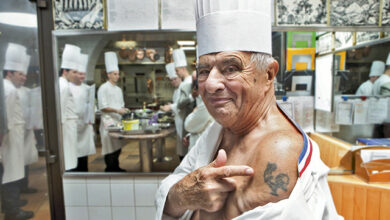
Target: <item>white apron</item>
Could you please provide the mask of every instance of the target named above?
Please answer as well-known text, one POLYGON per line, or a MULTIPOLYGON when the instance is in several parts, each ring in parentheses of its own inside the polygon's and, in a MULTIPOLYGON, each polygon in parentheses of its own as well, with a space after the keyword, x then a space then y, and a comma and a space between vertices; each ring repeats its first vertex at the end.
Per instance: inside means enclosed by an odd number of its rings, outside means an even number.
POLYGON ((59 80, 60 84, 61 111, 62 121, 63 148, 65 166, 65 170, 74 169, 77 165, 77 145, 76 147, 77 141, 77 116, 75 113, 75 108, 74 99, 69 87, 70 86, 68 81, 61 76, 59 80))
MULTIPOLYGON (((122 148, 123 147, 122 143, 118 139, 110 137, 107 129, 105 128, 112 125, 115 126, 119 125, 121 122, 121 115, 116 113, 106 113, 102 111, 101 114, 101 120, 99 129, 101 138, 102 148, 102 154, 104 155, 112 153, 122 148)), ((124 103, 122 90, 118 86, 114 85, 107 81, 106 83, 102 84, 98 90, 98 104, 99 110, 109 107, 115 109, 119 109, 124 107, 124 103)))
POLYGON ((178 107, 180 100, 184 100, 190 96, 191 92, 191 88, 192 80, 191 76, 187 76, 184 80, 179 86, 179 88, 174 91, 173 100, 174 103, 171 106, 172 111, 175 115, 175 123, 177 135, 176 148, 177 154, 184 157, 188 150, 188 148, 183 146, 182 142, 182 138, 183 138, 185 134, 184 125, 184 121, 186 117, 189 113, 184 111, 181 111, 178 107))
POLYGON ((31 94, 31 89, 24 87, 22 87, 17 89, 19 95, 21 99, 21 101, 23 108, 24 119, 26 123, 25 125, 24 144, 24 155, 25 165, 30 165, 38 161, 38 152, 36 146, 36 141, 34 131, 32 127, 30 126, 32 122, 31 115, 32 117, 31 110, 32 112, 31 105, 32 98, 28 95, 31 94))
POLYGON ((94 141, 94 134, 92 125, 85 122, 84 118, 86 114, 87 109, 88 87, 87 85, 83 84, 79 86, 72 84, 70 86, 75 101, 76 109, 76 113, 79 119, 77 122, 77 156, 82 157, 94 154, 96 153, 94 141))
POLYGON ((3 138, 1 149, 0 147, 1 153, 3 166, 4 170, 2 182, 3 184, 16 181, 21 179, 25 177, 24 168, 25 165, 24 160, 24 128, 25 124, 23 116, 23 112, 20 98, 16 89, 10 81, 5 79, 4 82, 5 102, 7 115, 8 127, 8 132, 3 138))

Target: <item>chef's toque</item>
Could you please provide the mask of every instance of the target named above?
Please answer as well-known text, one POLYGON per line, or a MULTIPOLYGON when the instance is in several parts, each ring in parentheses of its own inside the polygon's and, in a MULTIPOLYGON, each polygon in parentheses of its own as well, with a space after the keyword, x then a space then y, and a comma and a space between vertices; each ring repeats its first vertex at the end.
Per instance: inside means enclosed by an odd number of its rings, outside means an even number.
POLYGON ((187 63, 186 56, 183 49, 175 49, 172 54, 175 66, 176 67, 186 67, 187 65, 187 63))
POLYGON ((119 71, 118 62, 117 56, 115 52, 105 52, 105 62, 106 72, 109 73, 115 71, 119 71))
POLYGON ((242 51, 259 52, 272 54, 272 36, 271 13, 271 0, 195 0, 195 11, 198 47, 198 52, 197 56, 201 56, 206 54, 227 51, 242 51))
POLYGON ((66 44, 64 50, 62 54, 62 59, 61 68, 64 69, 78 70, 79 64, 79 60, 80 48, 77 46, 69 44, 66 44))
POLYGON ((3 69, 4 70, 16 71, 25 73, 26 75, 27 71, 26 66, 26 61, 27 63, 27 68, 29 64, 29 58, 27 61, 26 47, 23 46, 18 44, 13 43, 9 43, 5 54, 5 63, 3 69))
POLYGON ((79 66, 78 71, 82 73, 86 73, 88 64, 88 55, 86 54, 80 54, 79 59, 79 66))
POLYGON ((165 66, 167 74, 170 79, 176 78, 178 77, 176 73, 175 66, 175 64, 173 63, 168 63, 170 64, 166 64, 166 66, 165 66))
POLYGON ((373 61, 371 67, 369 75, 369 77, 376 76, 380 76, 384 73, 385 67, 385 63, 381 61, 373 61))

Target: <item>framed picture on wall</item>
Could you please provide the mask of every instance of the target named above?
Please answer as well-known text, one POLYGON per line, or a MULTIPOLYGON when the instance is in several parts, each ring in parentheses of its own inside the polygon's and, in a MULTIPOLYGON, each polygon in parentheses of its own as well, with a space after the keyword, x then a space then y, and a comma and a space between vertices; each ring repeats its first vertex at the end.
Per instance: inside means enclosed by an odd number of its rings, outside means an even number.
POLYGON ((104 15, 103 11, 104 9, 104 5, 103 0, 54 0, 54 21, 56 30, 67 29, 90 29, 97 30, 104 29, 104 15))

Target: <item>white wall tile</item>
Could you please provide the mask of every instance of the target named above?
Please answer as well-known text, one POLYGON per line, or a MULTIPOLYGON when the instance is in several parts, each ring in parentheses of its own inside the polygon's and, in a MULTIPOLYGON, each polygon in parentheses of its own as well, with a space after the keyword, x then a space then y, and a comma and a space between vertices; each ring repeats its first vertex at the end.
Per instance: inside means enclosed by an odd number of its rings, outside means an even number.
POLYGON ((86 177, 83 177, 74 176, 70 177, 63 177, 63 182, 64 184, 69 183, 82 183, 80 184, 84 183, 85 185, 86 181, 86 177))
POLYGON ((112 220, 112 218, 111 207, 89 207, 89 220, 112 220))
POLYGON ((64 186, 64 195, 65 205, 68 206, 87 206, 87 191, 86 184, 73 184, 65 183, 64 186))
POLYGON ((87 177, 86 182, 87 180, 87 184, 94 184, 98 183, 109 184, 110 180, 109 176, 103 177, 105 176, 94 176, 90 177, 87 177))
POLYGON ((65 207, 66 217, 67 220, 87 220, 89 219, 88 214, 88 207, 65 207))
POLYGON ((112 208, 113 216, 113 220, 135 220, 135 207, 114 207, 112 208))
POLYGON ((137 176, 135 177, 134 178, 134 182, 135 184, 139 183, 137 184, 146 183, 157 183, 158 185, 158 180, 157 176, 152 177, 146 176, 137 176))
POLYGON ((134 182, 134 177, 111 177, 110 179, 110 183, 113 184, 113 183, 116 184, 133 184, 134 182))
POLYGON ((136 206, 152 206, 156 205, 154 204, 155 192, 156 194, 158 184, 157 183, 151 184, 147 183, 149 184, 135 184, 135 202, 136 206))
POLYGON ((88 196, 88 206, 111 206, 110 186, 110 184, 88 184, 88 190, 87 188, 88 196))
POLYGON ((112 206, 133 206, 135 205, 134 200, 134 184, 111 184, 111 194, 112 206))
POLYGON ((136 207, 136 220, 151 220, 155 219, 156 210, 155 207, 136 207))

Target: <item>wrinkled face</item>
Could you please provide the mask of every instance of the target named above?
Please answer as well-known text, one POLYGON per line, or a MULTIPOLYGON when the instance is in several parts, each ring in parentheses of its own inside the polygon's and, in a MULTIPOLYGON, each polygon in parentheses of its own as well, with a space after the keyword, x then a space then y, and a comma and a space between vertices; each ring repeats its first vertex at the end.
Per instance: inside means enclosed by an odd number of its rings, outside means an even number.
POLYGON ((19 87, 23 86, 26 80, 26 75, 22 72, 17 71, 13 72, 9 71, 11 72, 8 72, 8 76, 7 74, 9 80, 13 83, 15 87, 19 88, 19 87))
POLYGON ((173 87, 178 88, 181 82, 181 79, 179 77, 175 77, 175 78, 170 79, 172 86, 175 86, 173 87))
POLYGON ((117 83, 119 79, 119 71, 113 71, 107 74, 108 78, 109 81, 113 83, 117 83))
POLYGON ((263 98, 272 85, 273 76, 270 81, 267 71, 261 72, 258 71, 255 64, 251 63, 250 59, 251 53, 247 52, 231 51, 204 55, 200 57, 199 64, 197 69, 198 73, 198 78, 199 94, 201 95, 206 106, 211 115, 224 127, 242 126, 245 127, 244 123, 257 120, 258 114, 254 111, 251 112, 252 109, 257 109, 261 108, 263 98))

